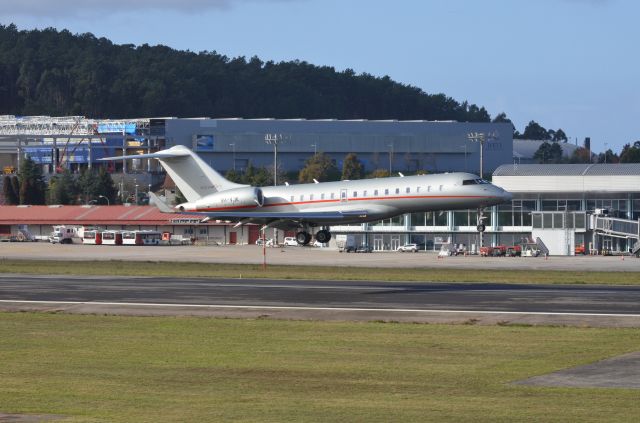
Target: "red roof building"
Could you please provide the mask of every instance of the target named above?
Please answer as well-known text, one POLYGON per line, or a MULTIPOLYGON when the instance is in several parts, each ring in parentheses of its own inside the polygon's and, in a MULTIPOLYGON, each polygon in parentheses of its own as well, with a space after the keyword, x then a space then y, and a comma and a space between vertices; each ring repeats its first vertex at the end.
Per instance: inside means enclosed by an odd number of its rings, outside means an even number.
POLYGON ((188 214, 173 214, 163 213, 153 206, 118 205, 108 206, 101 205, 81 206, 56 206, 0 206, 0 235, 14 235, 19 231, 18 226, 26 225, 30 233, 36 236, 48 235, 54 225, 68 225, 120 230, 154 230, 189 236, 198 239, 214 240, 219 243, 253 243, 258 237, 259 226, 254 225, 244 227, 234 228, 232 223, 214 220, 203 222, 201 217, 188 214))

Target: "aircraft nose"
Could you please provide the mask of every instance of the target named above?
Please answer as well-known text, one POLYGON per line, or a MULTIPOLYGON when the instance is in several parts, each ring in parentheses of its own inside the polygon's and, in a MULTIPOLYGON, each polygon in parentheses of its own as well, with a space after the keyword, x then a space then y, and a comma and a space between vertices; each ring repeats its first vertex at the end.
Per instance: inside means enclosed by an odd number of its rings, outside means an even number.
POLYGON ((502 193, 501 198, 506 202, 511 201, 513 197, 513 195, 509 192, 505 190, 502 190, 502 193))

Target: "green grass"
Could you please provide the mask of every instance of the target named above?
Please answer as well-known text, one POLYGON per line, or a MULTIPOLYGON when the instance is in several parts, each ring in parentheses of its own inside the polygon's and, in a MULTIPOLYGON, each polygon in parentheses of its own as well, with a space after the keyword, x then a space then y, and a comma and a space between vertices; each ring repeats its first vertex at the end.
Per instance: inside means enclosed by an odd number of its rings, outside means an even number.
POLYGON ((322 279, 333 280, 359 280, 461 282, 525 283, 572 284, 601 284, 640 285, 640 272, 553 271, 537 270, 515 270, 428 268, 385 268, 269 265, 267 270, 263 270, 260 265, 165 262, 89 261, 59 261, 0 259, 0 272, 7 273, 70 275, 148 276, 226 278, 322 279))
POLYGON ((547 388, 512 385, 513 381, 637 350, 640 340, 639 329, 618 329, 313 322, 195 318, 140 317, 15 313, 0 313, 0 412, 68 415, 69 421, 149 422, 260 421, 342 421, 375 422, 471 421, 478 422, 551 421, 566 422, 637 421, 640 411, 637 390, 593 388, 547 388))

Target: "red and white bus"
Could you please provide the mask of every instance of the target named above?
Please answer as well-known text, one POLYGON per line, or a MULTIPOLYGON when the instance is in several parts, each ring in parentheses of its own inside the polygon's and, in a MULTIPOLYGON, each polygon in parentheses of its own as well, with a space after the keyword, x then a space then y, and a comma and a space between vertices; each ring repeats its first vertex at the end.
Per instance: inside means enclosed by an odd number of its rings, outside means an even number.
POLYGON ((140 231, 122 231, 122 241, 124 245, 160 245, 162 234, 163 233, 155 231, 147 230, 140 231))
POLYGON ((82 242, 83 244, 94 245, 98 245, 102 244, 102 235, 100 231, 94 229, 90 230, 85 229, 83 233, 82 242))
POLYGON ((123 241, 121 232, 120 231, 110 230, 106 230, 101 232, 102 238, 102 245, 122 245, 123 241))

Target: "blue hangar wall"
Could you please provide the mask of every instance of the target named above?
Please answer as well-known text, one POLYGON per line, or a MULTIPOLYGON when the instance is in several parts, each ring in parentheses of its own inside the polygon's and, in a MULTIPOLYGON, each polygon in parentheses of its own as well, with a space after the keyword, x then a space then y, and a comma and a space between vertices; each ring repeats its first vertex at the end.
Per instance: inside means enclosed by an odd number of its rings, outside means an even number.
POLYGON ((164 135, 167 146, 181 144, 196 150, 204 160, 220 171, 232 169, 242 170, 250 162, 255 166, 272 166, 274 153, 273 140, 278 142, 278 167, 286 171, 298 171, 315 151, 329 154, 340 168, 347 153, 355 153, 364 164, 367 171, 391 168, 395 172, 426 170, 433 172, 464 171, 478 173, 480 160, 480 139, 484 144, 484 174, 489 174, 500 165, 512 163, 513 151, 512 125, 508 123, 477 123, 436 121, 302 120, 250 119, 167 119, 164 123, 164 135))

